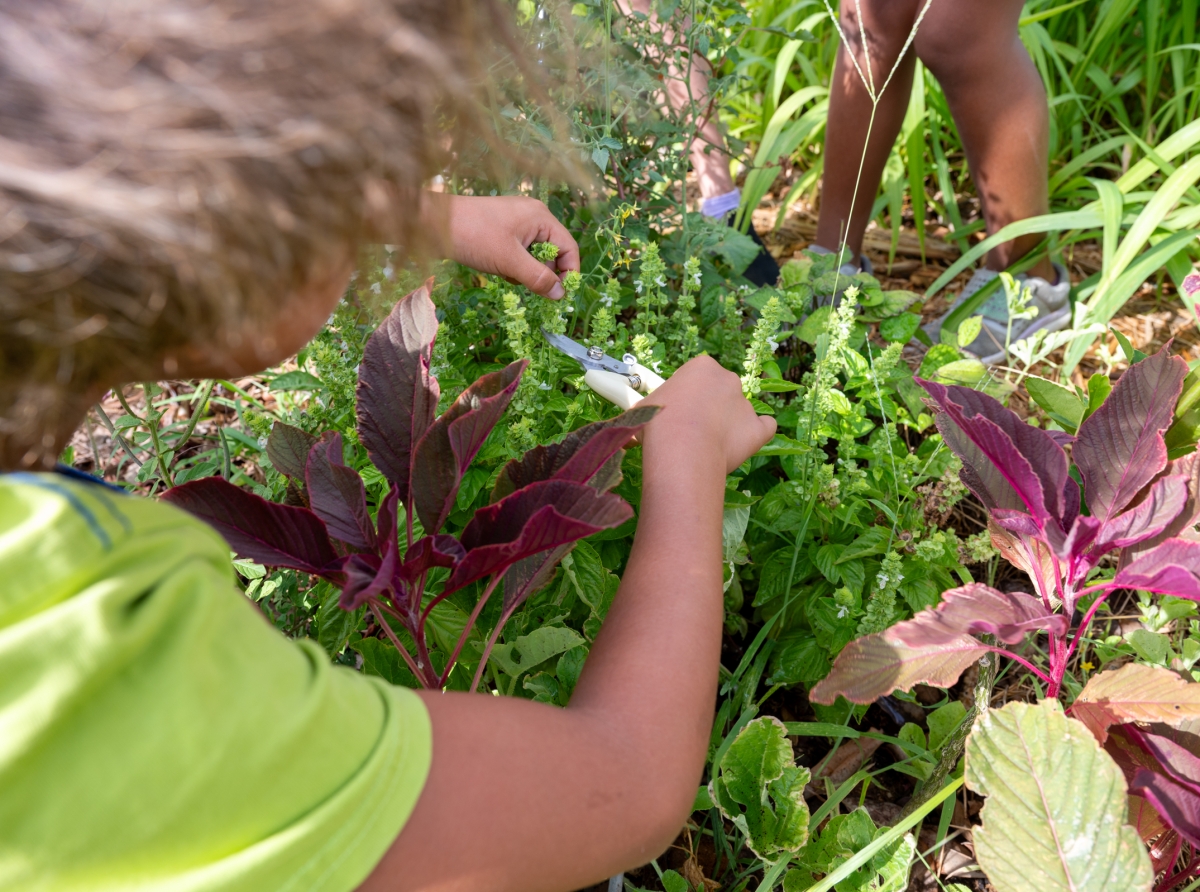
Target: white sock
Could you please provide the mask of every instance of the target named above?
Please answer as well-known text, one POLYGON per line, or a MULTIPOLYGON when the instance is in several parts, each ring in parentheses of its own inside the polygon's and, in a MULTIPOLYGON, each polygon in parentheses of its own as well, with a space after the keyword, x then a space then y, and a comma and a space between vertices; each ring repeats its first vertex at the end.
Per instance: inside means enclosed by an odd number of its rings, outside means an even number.
POLYGON ((740 189, 735 188, 732 192, 706 198, 701 202, 701 213, 705 216, 712 218, 722 218, 739 206, 741 197, 740 189))

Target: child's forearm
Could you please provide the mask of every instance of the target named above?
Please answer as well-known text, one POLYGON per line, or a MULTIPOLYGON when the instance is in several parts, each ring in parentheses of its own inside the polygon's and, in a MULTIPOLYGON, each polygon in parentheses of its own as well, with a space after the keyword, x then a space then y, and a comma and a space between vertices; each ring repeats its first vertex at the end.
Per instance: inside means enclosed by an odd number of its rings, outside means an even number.
POLYGON ((650 785, 677 797, 663 818, 677 830, 689 810, 702 769, 712 722, 723 619, 721 540, 725 461, 718 444, 705 438, 689 422, 674 420, 669 409, 646 432, 643 454, 644 486, 637 535, 623 581, 573 697, 569 711, 596 718, 621 732, 641 755, 636 767, 650 785))

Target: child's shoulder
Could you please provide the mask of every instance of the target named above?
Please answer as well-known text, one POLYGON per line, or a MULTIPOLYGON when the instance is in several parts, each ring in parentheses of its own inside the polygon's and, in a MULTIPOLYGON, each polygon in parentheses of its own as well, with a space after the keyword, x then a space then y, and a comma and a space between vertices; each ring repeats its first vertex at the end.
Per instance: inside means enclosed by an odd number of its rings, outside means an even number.
POLYGON ((0 628, 67 598, 106 576, 135 565, 202 556, 228 563, 229 548, 213 530, 170 505, 126 494, 99 481, 58 473, 18 473, 0 474, 0 628))

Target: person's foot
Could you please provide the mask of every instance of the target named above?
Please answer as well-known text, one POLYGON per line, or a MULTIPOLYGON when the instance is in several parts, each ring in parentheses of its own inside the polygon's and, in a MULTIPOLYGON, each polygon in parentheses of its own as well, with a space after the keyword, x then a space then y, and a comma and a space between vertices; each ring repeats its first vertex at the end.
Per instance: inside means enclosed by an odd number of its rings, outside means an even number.
MULTIPOLYGON (((742 274, 750 282, 758 286, 776 285, 780 275, 780 267, 751 224, 747 233, 759 247, 759 252, 742 274)), ((723 219, 728 226, 734 227, 741 196, 740 190, 735 189, 730 192, 706 198, 701 202, 701 213, 713 219, 723 219)))
MULTIPOLYGON (((777 283, 780 276, 780 268, 777 262, 753 227, 749 226, 748 235, 760 246, 760 251, 743 273, 744 277, 752 283, 758 286, 773 286, 777 283)), ((736 212, 728 217, 728 225, 732 226, 736 212)))
MULTIPOLYGON (((1044 278, 1022 274, 1015 277, 1020 284, 1030 290, 1030 305, 1039 312, 1032 319, 1013 319, 1011 332, 1007 331, 1009 324, 1007 301, 1003 288, 997 289, 976 313, 983 319, 980 334, 964 349, 986 364, 1002 363, 1006 356, 1005 342, 1007 336, 1011 345, 1041 331, 1053 332, 1068 328, 1071 319, 1069 274, 1061 264, 1053 263, 1057 281, 1052 283, 1044 278)), ((1000 274, 996 270, 978 269, 948 311, 936 320, 923 327, 934 343, 939 343, 942 324, 954 310, 1000 274)))

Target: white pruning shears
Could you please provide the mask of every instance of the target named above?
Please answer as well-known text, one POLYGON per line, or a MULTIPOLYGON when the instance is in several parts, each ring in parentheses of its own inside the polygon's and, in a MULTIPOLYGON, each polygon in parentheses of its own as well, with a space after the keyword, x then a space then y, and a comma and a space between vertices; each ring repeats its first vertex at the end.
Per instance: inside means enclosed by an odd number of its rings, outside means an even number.
POLYGON ((664 383, 664 379, 650 369, 640 364, 632 354, 625 354, 620 361, 605 354, 601 348, 595 346, 587 347, 564 335, 555 334, 542 329, 543 335, 552 346, 578 362, 585 370, 584 380, 587 385, 602 397, 624 410, 630 409, 642 400, 643 396, 653 392, 664 383))

